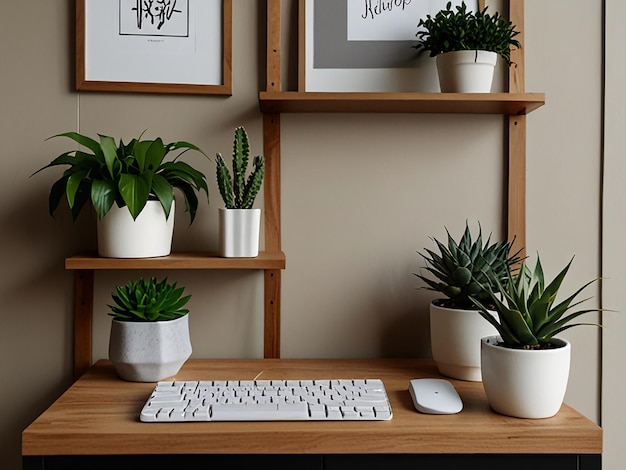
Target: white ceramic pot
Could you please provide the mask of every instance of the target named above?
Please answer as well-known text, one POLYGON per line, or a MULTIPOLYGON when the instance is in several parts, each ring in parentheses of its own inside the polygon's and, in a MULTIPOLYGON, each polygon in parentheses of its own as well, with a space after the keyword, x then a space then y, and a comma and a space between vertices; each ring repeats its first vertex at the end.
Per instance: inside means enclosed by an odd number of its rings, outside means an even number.
POLYGON ((173 201, 169 216, 166 220, 164 211, 159 201, 150 200, 134 221, 127 207, 120 208, 115 203, 108 213, 97 224, 98 252, 101 257, 118 258, 142 258, 166 256, 171 253, 175 210, 175 201, 173 201))
POLYGON ((493 410, 504 415, 521 418, 547 418, 555 415, 559 410, 563 402, 567 387, 570 365, 571 347, 568 341, 561 339, 552 340, 561 347, 542 350, 528 350, 507 348, 499 345, 501 337, 496 335, 481 339, 481 364, 483 384, 488 401, 493 410))
POLYGON ((441 92, 458 93, 489 93, 491 90, 495 66, 497 61, 497 53, 490 51, 473 50, 469 51, 456 51, 440 54, 436 56, 436 62, 438 73, 441 92))
POLYGON ((231 209, 219 208, 219 254, 223 257, 254 257, 258 256, 259 248, 260 224, 261 209, 231 209))
POLYGON ((153 322, 137 322, 112 320, 109 345, 109 357, 112 362, 117 373, 122 379, 137 382, 155 382, 175 375, 192 353, 187 314, 174 320, 153 322))
POLYGON ((436 363, 440 373, 448 377, 468 381, 481 381, 481 370, 480 343, 482 338, 497 333, 496 329, 475 310, 454 309, 439 306, 432 302, 430 306, 430 332, 432 356, 436 363))

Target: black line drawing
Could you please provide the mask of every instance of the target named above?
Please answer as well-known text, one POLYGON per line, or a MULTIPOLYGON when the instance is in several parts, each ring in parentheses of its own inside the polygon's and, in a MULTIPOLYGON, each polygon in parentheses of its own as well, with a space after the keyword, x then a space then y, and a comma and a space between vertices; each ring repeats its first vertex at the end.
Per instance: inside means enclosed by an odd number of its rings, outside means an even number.
POLYGON ((136 6, 132 9, 136 11, 137 19, 137 28, 142 29, 144 20, 149 20, 151 25, 155 25, 159 31, 167 21, 169 21, 174 13, 181 13, 181 10, 176 10, 176 0, 136 0, 136 6))

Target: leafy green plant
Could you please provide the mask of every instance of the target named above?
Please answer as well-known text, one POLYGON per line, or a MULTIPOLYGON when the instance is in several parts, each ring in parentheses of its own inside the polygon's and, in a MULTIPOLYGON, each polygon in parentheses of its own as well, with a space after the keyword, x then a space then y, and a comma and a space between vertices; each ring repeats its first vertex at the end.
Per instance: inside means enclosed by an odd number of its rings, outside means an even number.
POLYGON ((580 325, 599 325, 591 323, 570 323, 576 318, 587 313, 602 310, 595 308, 572 311, 570 310, 588 299, 572 303, 579 293, 596 280, 591 280, 578 289, 571 295, 559 303, 555 304, 561 285, 571 265, 573 258, 547 286, 540 260, 538 256, 535 267, 532 271, 524 262, 515 276, 509 270, 506 283, 496 280, 495 289, 488 287, 489 296, 495 307, 497 319, 490 314, 482 301, 476 298, 471 299, 479 309, 479 313, 496 328, 505 346, 514 348, 533 349, 548 348, 553 337, 565 330, 580 325))
POLYGON ((485 50, 495 52, 506 61, 507 65, 512 65, 510 54, 511 48, 521 48, 521 44, 515 37, 520 33, 511 22, 505 19, 497 12, 493 15, 487 14, 487 7, 476 12, 468 11, 465 3, 456 6, 455 11, 451 7, 451 2, 448 2, 445 10, 441 10, 434 16, 429 15, 419 20, 417 34, 418 42, 414 47, 422 52, 429 51, 431 58, 446 52, 465 50, 485 50))
POLYGON ((509 272, 520 261, 519 254, 521 250, 513 254, 512 249, 513 242, 503 241, 491 243, 491 234, 483 244, 482 231, 480 224, 478 237, 474 241, 467 222, 464 232, 458 243, 454 239, 446 227, 447 239, 447 245, 432 237, 437 246, 439 253, 429 249, 425 249, 426 254, 417 252, 427 263, 425 270, 433 276, 427 277, 421 274, 413 273, 427 284, 427 289, 440 292, 447 298, 439 300, 440 304, 449 308, 468 309, 476 309, 470 297, 481 300, 485 303, 489 301, 490 295, 487 289, 491 286, 495 287, 498 283, 505 284, 509 272))
POLYGON ((221 154, 217 152, 216 159, 217 170, 216 172, 218 187, 225 205, 227 209, 250 209, 253 205, 262 183, 264 175, 264 158, 258 154, 253 160, 254 169, 249 175, 247 179, 245 174, 248 166, 250 150, 248 137, 244 127, 240 126, 235 129, 233 146, 232 165, 233 174, 231 175, 227 165, 221 154))
POLYGON ((107 306, 112 310, 108 313, 117 320, 141 322, 151 322, 172 320, 186 315, 190 310, 182 308, 188 301, 191 296, 182 297, 184 287, 178 288, 176 283, 169 283, 166 277, 159 282, 154 276, 147 280, 141 279, 134 281, 130 281, 124 286, 117 286, 112 296, 115 304, 107 306))
POLYGON ((195 192, 205 191, 208 200, 208 188, 205 175, 188 164, 178 159, 181 155, 189 150, 197 151, 206 156, 197 146, 183 141, 165 144, 160 137, 154 140, 141 140, 143 134, 126 144, 120 139, 118 145, 112 137, 99 134, 99 141, 75 132, 67 132, 50 137, 67 137, 91 151, 72 150, 62 154, 33 174, 54 166, 67 165, 68 167, 53 185, 49 195, 49 211, 52 216, 64 195, 75 221, 82 209, 90 200, 99 219, 103 218, 115 203, 120 207, 126 206, 135 220, 149 199, 158 199, 168 217, 174 198, 174 188, 180 189, 184 197, 186 210, 190 213, 190 224, 194 220, 198 205, 198 198, 195 192), (177 150, 183 150, 171 161, 164 161, 167 154, 177 150))

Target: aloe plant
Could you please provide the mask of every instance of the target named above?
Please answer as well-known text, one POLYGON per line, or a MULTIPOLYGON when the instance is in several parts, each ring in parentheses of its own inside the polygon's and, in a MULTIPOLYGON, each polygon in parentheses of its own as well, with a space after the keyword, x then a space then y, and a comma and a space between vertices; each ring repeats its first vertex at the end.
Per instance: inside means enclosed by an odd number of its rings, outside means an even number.
POLYGON ((511 48, 521 48, 521 44, 515 37, 520 33, 511 22, 502 17, 498 12, 492 15, 487 12, 487 7, 476 12, 468 11, 465 2, 456 6, 455 11, 451 7, 451 2, 447 2, 446 9, 440 11, 433 16, 429 15, 419 20, 417 33, 418 43, 413 47, 423 52, 429 51, 431 58, 446 52, 465 50, 483 50, 495 52, 506 61, 507 65, 512 65, 510 54, 511 48))
POLYGON ((583 325, 599 325, 595 323, 570 323, 576 318, 584 314, 602 310, 595 308, 570 311, 588 299, 574 302, 575 298, 596 279, 589 281, 565 299, 555 304, 561 285, 571 265, 573 258, 547 286, 539 256, 532 271, 524 262, 515 276, 509 270, 506 283, 496 280, 495 289, 488 288, 489 296, 497 313, 497 319, 490 314, 482 301, 474 297, 470 298, 479 309, 479 313, 496 328, 505 346, 526 349, 539 349, 548 347, 554 336, 572 327, 583 325))
POLYGON ((182 141, 166 144, 159 138, 152 140, 142 140, 142 135, 125 145, 121 139, 117 145, 113 137, 98 134, 99 140, 74 132, 67 132, 50 137, 67 137, 91 151, 73 150, 63 153, 47 165, 36 171, 33 175, 47 168, 63 165, 69 166, 53 185, 49 195, 49 211, 52 216, 61 200, 65 196, 75 221, 83 208, 90 200, 99 219, 106 215, 115 202, 120 208, 126 206, 135 220, 149 199, 158 199, 168 217, 174 198, 174 188, 179 189, 183 195, 186 209, 190 215, 190 223, 193 223, 199 202, 196 193, 204 190, 208 201, 208 188, 205 175, 188 164, 178 159, 181 155, 189 150, 197 151, 206 156, 202 150, 193 144, 182 141), (182 149, 172 161, 164 161, 168 153, 182 149))
POLYGON ((253 170, 246 179, 246 173, 249 161, 250 150, 248 137, 244 127, 235 128, 232 159, 232 177, 224 159, 219 152, 216 156, 216 162, 217 168, 216 172, 218 187, 225 205, 227 209, 251 209, 262 184, 264 174, 264 158, 258 154, 253 160, 253 170))
POLYGON ((505 284, 507 274, 520 260, 519 255, 520 251, 512 253, 513 241, 500 241, 491 243, 491 234, 483 244, 482 229, 479 223, 479 232, 477 237, 474 241, 467 222, 466 227, 458 243, 454 239, 446 227, 447 239, 447 245, 432 237, 437 246, 439 253, 429 249, 425 249, 426 254, 418 252, 427 263, 425 269, 431 276, 413 273, 419 278, 425 282, 429 290, 437 291, 445 295, 446 299, 441 300, 444 306, 461 309, 476 309, 470 297, 474 297, 485 302, 489 302, 489 293, 487 289, 491 286, 495 288, 496 281, 505 284))
POLYGON ((184 287, 177 287, 176 282, 170 284, 166 278, 158 282, 155 276, 146 280, 142 279, 130 281, 125 286, 117 286, 112 296, 115 305, 107 305, 112 310, 108 313, 115 319, 123 321, 150 322, 172 320, 186 315, 190 310, 183 308, 191 296, 182 297, 184 287))

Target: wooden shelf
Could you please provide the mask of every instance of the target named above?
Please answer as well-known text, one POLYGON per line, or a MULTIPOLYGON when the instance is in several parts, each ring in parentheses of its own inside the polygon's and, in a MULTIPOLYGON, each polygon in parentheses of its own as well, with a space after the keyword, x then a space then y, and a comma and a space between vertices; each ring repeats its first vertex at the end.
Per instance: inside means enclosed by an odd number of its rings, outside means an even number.
POLYGON ((261 252, 254 258, 229 258, 219 257, 215 253, 201 252, 186 252, 184 253, 174 253, 165 257, 128 259, 99 257, 96 253, 80 254, 67 258, 65 262, 65 268, 69 270, 85 270, 144 269, 256 269, 260 270, 267 269, 285 269, 286 261, 284 253, 280 252, 275 253, 261 252))
POLYGON ((524 115, 537 109, 545 104, 545 93, 475 93, 467 94, 445 93, 375 93, 353 92, 284 92, 260 91, 259 96, 260 110, 264 113, 308 113, 317 112, 340 113, 448 113, 481 114, 524 115))

